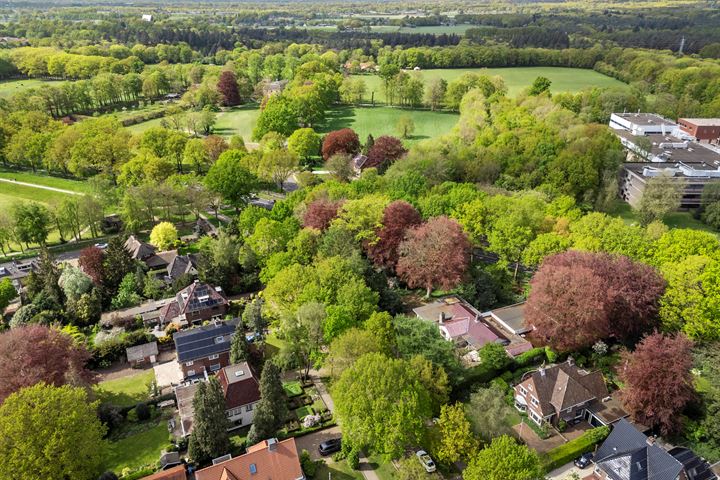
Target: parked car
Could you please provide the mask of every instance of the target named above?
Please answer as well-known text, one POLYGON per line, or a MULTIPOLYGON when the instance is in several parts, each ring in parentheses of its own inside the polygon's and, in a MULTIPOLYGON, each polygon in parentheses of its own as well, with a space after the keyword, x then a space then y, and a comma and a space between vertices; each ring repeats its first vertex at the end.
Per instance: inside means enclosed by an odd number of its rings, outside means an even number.
POLYGON ((94 246, 102 250, 106 249, 108 247, 108 243, 95 243, 95 245, 94 246))
POLYGON ((427 452, 423 450, 419 450, 416 454, 417 457, 427 472, 431 473, 436 471, 436 466, 434 462, 427 452))
POLYGON ((337 438, 333 439, 330 439, 322 443, 318 446, 318 450, 321 456, 327 456, 333 453, 340 451, 342 446, 341 442, 341 438, 337 438))
POLYGON ((583 469, 587 467, 591 464, 594 457, 593 453, 585 453, 579 457, 574 460, 574 462, 575 466, 581 469, 583 469))

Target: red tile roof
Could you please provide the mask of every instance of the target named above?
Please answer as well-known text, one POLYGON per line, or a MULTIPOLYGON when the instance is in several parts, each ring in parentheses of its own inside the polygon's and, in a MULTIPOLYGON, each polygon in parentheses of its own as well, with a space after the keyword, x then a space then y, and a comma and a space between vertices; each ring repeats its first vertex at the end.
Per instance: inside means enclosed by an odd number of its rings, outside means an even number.
POLYGON ((298 480, 304 478, 294 437, 280 442, 276 442, 273 448, 269 447, 266 440, 248 448, 248 453, 224 462, 200 470, 195 473, 196 480, 298 480), (254 468, 255 473, 251 473, 254 468))
POLYGON ((158 472, 152 475, 143 478, 140 480, 186 480, 187 478, 185 467, 184 465, 180 465, 164 471, 158 472))
POLYGON ((241 362, 241 363, 223 368, 218 372, 217 377, 223 390, 225 396, 226 406, 228 410, 260 401, 260 397, 259 382, 247 362, 241 362))

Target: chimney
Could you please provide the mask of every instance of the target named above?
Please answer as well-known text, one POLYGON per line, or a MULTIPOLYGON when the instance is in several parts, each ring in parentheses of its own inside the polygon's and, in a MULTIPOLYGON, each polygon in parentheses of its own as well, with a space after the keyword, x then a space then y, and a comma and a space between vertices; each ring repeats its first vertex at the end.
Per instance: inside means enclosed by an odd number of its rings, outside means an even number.
POLYGON ((479 322, 480 320, 480 314, 476 314, 475 317, 475 322, 479 322))
POLYGON ((444 323, 445 317, 444 312, 440 312, 439 315, 438 320, 440 325, 443 325, 444 323))
POLYGON ((276 438, 271 438, 267 440, 267 443, 268 451, 275 451, 277 448, 277 444, 278 442, 276 438))
POLYGON ((646 440, 647 444, 647 445, 651 446, 655 444, 656 440, 657 439, 653 436, 648 436, 646 440))
POLYGON ((544 362, 539 368, 538 370, 541 376, 544 377, 546 373, 545 372, 545 367, 544 362))
POLYGON ((567 364, 570 366, 574 366, 574 359, 570 355, 567 359, 567 364))

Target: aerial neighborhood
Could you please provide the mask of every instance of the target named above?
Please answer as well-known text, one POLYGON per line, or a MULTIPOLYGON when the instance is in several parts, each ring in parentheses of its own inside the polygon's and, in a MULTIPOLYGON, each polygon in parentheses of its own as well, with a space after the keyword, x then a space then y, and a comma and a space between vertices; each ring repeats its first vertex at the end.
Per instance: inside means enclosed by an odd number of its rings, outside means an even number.
POLYGON ((304 1, 271 2, 10 0, 0 5, 0 365, 0 480, 720 480, 720 9, 714 1, 693 0, 424 2, 304 1))

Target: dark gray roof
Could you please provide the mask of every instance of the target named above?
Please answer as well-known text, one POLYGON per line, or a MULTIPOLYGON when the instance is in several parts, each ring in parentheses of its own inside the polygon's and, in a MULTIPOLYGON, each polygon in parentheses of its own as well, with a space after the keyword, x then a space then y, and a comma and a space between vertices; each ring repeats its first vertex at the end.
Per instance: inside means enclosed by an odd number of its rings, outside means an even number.
POLYGON ((683 468, 682 464, 666 451, 656 444, 648 442, 648 438, 625 419, 621 419, 615 424, 611 433, 598 450, 595 456, 596 465, 612 480, 676 480, 683 468))
POLYGON ((177 255, 167 267, 169 278, 175 279, 183 274, 191 272, 192 269, 197 269, 197 254, 190 254, 186 255, 177 255))
POLYGON ((531 329, 525 322, 524 312, 525 308, 525 301, 517 304, 507 306, 492 310, 490 314, 502 324, 510 328, 513 333, 520 334, 529 332, 531 329))
POLYGON ((158 346, 156 341, 152 342, 127 348, 126 353, 128 362, 141 361, 152 356, 158 356, 158 346))
POLYGON ((681 462, 688 478, 688 480, 716 480, 718 479, 717 475, 713 472, 709 463, 705 460, 699 457, 691 450, 684 447, 674 447, 667 452, 680 462, 681 462))
POLYGON ((183 362, 224 352, 230 350, 231 339, 235 329, 234 323, 228 322, 208 325, 178 332, 173 335, 173 339, 176 347, 178 361, 183 362))

